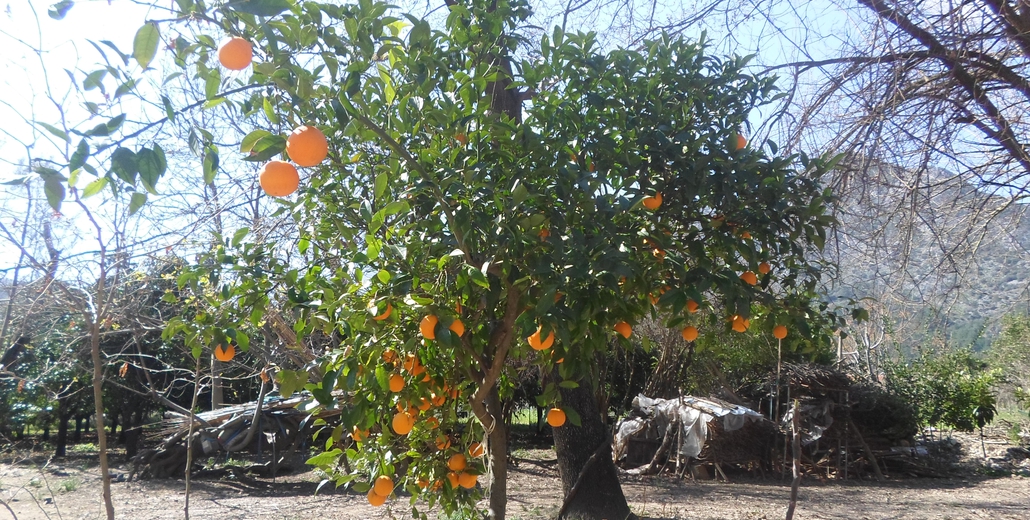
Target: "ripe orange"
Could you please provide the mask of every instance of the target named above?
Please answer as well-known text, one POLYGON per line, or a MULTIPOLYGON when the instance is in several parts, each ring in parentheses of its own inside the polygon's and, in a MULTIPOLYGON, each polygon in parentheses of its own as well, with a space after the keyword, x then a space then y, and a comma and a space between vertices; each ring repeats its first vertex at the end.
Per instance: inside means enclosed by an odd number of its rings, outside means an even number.
POLYGON ((550 232, 548 228, 544 227, 539 231, 538 236, 543 240, 549 237, 550 236, 550 232))
POLYGON ((682 331, 682 336, 684 340, 689 341, 694 341, 698 336, 698 331, 696 327, 692 326, 686 326, 682 331))
POLYGON ((286 151, 291 160, 300 166, 305 167, 315 166, 323 161, 328 153, 328 144, 325 136, 317 127, 304 125, 294 129, 287 139, 286 151))
POLYGON ((686 306, 686 308, 689 313, 696 313, 699 307, 698 303, 693 300, 688 300, 686 306))
POLYGON ((395 351, 391 350, 385 350, 382 355, 382 359, 387 363, 393 363, 397 360, 397 355, 395 351))
POLYGON ((367 439, 369 434, 368 430, 362 430, 356 425, 352 429, 351 438, 356 442, 362 442, 367 439))
POLYGON ((251 43, 244 38, 236 37, 232 37, 222 43, 218 50, 218 58, 221 65, 227 69, 234 70, 242 70, 247 68, 251 64, 253 57, 253 48, 251 43))
POLYGON ((661 206, 663 200, 661 193, 657 193, 653 196, 650 196, 643 199, 642 203, 644 207, 650 210, 655 210, 661 206))
POLYGON ((394 484, 391 478, 385 475, 381 475, 374 481, 373 490, 378 495, 386 497, 392 493, 394 489, 394 484))
POLYGON ((740 275, 740 278, 747 283, 751 285, 756 285, 758 280, 756 274, 751 271, 747 271, 740 275))
POLYGON ((774 327, 772 332, 774 337, 778 339, 783 339, 786 337, 788 330, 784 325, 778 325, 774 327))
POLYGON ((632 333, 632 329, 631 325, 626 322, 622 321, 614 325, 614 330, 628 340, 632 333))
POLYGON ((430 483, 428 479, 424 477, 420 477, 416 482, 419 488, 424 489, 428 488, 430 483))
POLYGON ((446 435, 441 435, 436 438, 436 446, 438 450, 443 451, 449 448, 451 444, 450 438, 446 435))
POLYGON ((388 497, 376 494, 374 488, 370 489, 367 495, 368 502, 374 507, 378 507, 383 505, 388 497))
POLYGON ((541 339, 542 326, 539 326, 536 332, 527 338, 529 345, 535 350, 539 351, 548 349, 553 345, 554 339, 554 333, 552 330, 547 337, 543 339, 541 339))
POLYGON ((214 350, 214 355, 217 360, 224 362, 229 362, 234 358, 235 354, 235 347, 230 344, 227 347, 223 348, 222 345, 217 345, 214 350))
POLYGON ((299 175, 296 168, 291 164, 287 162, 279 160, 272 160, 265 164, 259 174, 259 183, 262 188, 269 196, 278 197, 283 197, 293 193, 299 188, 299 175))
POLYGON ((465 327, 463 323, 460 319, 456 318, 451 324, 449 328, 452 331, 458 336, 461 337, 465 331, 465 327))
POLYGON ((565 424, 566 420, 566 416, 565 412, 558 408, 553 408, 548 411, 546 419, 547 423, 553 427, 560 427, 565 424))
POLYGON ((435 328, 438 322, 438 318, 434 315, 427 315, 420 323, 420 331, 425 339, 434 340, 435 338, 435 328))
POLYGON ((466 489, 470 489, 476 486, 477 481, 478 477, 477 475, 465 472, 459 472, 458 475, 458 482, 461 487, 466 489))
POLYGON ((387 307, 383 313, 372 318, 376 321, 382 321, 388 319, 392 312, 392 304, 388 303, 387 307))
POLYGON ((759 273, 763 274, 767 274, 772 271, 771 270, 771 265, 767 262, 761 262, 759 265, 758 269, 759 273))
POLYGON ((446 401, 446 396, 442 394, 438 395, 435 393, 431 393, 431 398, 430 396, 431 403, 435 406, 439 407, 444 405, 446 401))
POLYGON ((392 427, 395 433, 399 435, 407 435, 412 429, 414 425, 414 418, 406 412, 398 412, 393 416, 392 423, 392 427))
POLYGON ((455 138, 460 144, 464 146, 467 145, 468 141, 469 140, 467 135, 463 133, 457 133, 456 135, 455 133, 455 138))
POLYGON ((447 473, 447 478, 449 482, 452 489, 456 489, 459 485, 459 481, 458 474, 453 471, 447 473))
POLYGON ((745 148, 747 144, 747 139, 741 134, 737 133, 735 141, 736 150, 741 150, 745 148))
POLYGON ((657 259, 659 263, 663 263, 665 258, 666 254, 663 250, 659 248, 655 248, 652 252, 653 256, 657 259))
POLYGON ((447 466, 449 469, 456 472, 464 470, 467 466, 467 459, 463 454, 459 453, 453 455, 448 459, 447 466))
POLYGON ((398 374, 392 374, 389 379, 388 386, 390 391, 395 393, 400 392, 404 388, 405 382, 403 377, 398 374))
POLYGON ((478 442, 473 442, 469 448, 469 453, 471 457, 475 458, 482 457, 486 452, 485 446, 478 442))
POLYGON ((747 231, 743 231, 741 234, 741 238, 745 240, 748 240, 752 238, 751 234, 747 231))
POLYGON ((749 327, 749 320, 745 319, 738 315, 734 315, 732 318, 732 328, 734 331, 744 333, 749 327))
POLYGON ((439 427, 439 420, 435 417, 430 417, 426 419, 426 424, 429 428, 430 429, 435 429, 439 427))

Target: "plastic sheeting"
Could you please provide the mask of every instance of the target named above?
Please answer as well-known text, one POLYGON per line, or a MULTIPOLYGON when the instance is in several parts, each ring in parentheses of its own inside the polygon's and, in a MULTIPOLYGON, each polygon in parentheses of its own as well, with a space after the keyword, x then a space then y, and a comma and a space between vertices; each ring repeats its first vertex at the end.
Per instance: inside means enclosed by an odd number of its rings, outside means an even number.
POLYGON ((683 396, 676 399, 652 399, 639 394, 633 401, 633 414, 619 423, 614 440, 614 452, 617 459, 626 453, 631 438, 661 439, 671 423, 678 422, 682 434, 680 449, 681 455, 696 459, 703 449, 708 437, 708 423, 721 417, 723 430, 728 432, 740 429, 749 421, 764 419, 762 415, 749 408, 711 399, 688 396, 683 396))

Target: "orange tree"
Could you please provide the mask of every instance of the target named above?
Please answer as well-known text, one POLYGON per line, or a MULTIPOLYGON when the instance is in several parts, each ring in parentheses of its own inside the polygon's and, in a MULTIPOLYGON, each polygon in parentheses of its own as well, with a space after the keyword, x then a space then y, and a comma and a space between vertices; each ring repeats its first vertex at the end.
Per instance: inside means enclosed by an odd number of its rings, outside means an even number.
MULTIPOLYGON (((209 295, 235 304, 222 307, 217 323, 175 324, 200 354, 242 323, 261 324, 261 307, 269 303, 270 279, 284 288, 277 303, 291 309, 297 336, 333 338, 310 382, 306 373, 283 371, 279 377, 285 394, 302 385, 313 394, 310 406, 341 410, 342 424, 328 430, 325 451, 310 461, 331 473, 331 482, 367 492, 370 503, 383 504, 401 488, 410 493, 413 508, 438 502, 448 511, 476 503, 479 475, 489 475, 489 516, 505 517, 507 443, 498 389, 508 360, 515 357, 539 364, 548 377, 539 401, 555 410, 550 415, 567 500, 562 513, 575 519, 629 516, 608 450, 608 439, 593 397, 595 358, 616 342, 633 340, 632 325, 645 316, 662 317, 669 327, 768 331, 785 324, 795 335, 820 343, 842 319, 813 304, 822 267, 807 257, 821 247, 832 218, 825 213, 831 197, 817 182, 833 162, 801 156, 780 157, 773 142, 748 144, 741 134, 750 111, 777 96, 772 79, 747 74, 746 59, 709 56, 703 43, 664 36, 636 50, 600 51, 592 34, 553 32, 532 45, 519 36, 530 9, 524 0, 454 2, 439 28, 371 0, 345 6, 289 0, 243 0, 212 8, 196 0, 176 0, 175 21, 149 22, 138 32, 133 56, 145 67, 166 38, 177 65, 206 82, 209 99, 186 108, 235 103, 245 115, 264 114, 268 123, 244 137, 240 148, 248 160, 265 162, 260 183, 297 222, 299 261, 280 261, 263 268, 226 253, 227 268, 247 271, 209 295), (164 38, 161 24, 199 21, 226 34, 164 38), (243 87, 225 83, 221 67, 245 70, 243 87), (216 38, 237 37, 218 54, 216 38), (533 59, 515 59, 520 45, 533 59), (296 173, 288 160, 306 165, 296 173)), ((96 173, 112 186, 154 185, 152 151, 121 148, 110 159, 113 174, 96 173)), ((209 145, 202 150, 206 178, 218 172, 217 149, 209 145)), ((188 279, 212 280, 195 272, 188 279)))

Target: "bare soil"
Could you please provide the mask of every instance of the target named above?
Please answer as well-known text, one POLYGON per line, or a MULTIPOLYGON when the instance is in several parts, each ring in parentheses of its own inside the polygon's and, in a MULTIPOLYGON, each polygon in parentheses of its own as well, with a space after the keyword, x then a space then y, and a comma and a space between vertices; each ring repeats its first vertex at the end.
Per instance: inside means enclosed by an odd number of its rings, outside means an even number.
MULTIPOLYGON (((952 478, 891 478, 881 483, 869 480, 829 480, 811 474, 803 480, 795 519, 821 519, 1030 519, 1030 478, 1009 475, 995 476, 983 467, 978 438, 956 434, 963 447, 963 463, 952 478)), ((369 506, 363 494, 326 489, 314 495, 319 477, 310 470, 269 481, 247 484, 227 479, 194 481, 190 501, 190 517, 200 519, 354 519, 407 518, 411 516, 410 497, 396 498, 380 509, 369 506)), ((0 520, 11 517, 21 520, 103 518, 100 483, 95 454, 81 447, 62 461, 47 460, 44 453, 27 448, 0 454, 0 520)), ((789 479, 776 476, 759 477, 730 473, 731 482, 683 480, 667 474, 656 477, 623 476, 623 487, 634 513, 644 517, 666 519, 783 519, 789 498, 789 479)), ((554 452, 546 448, 515 451, 518 463, 509 476, 509 519, 553 518, 562 502, 554 452)), ((184 480, 119 481, 113 484, 113 498, 117 518, 162 520, 184 518, 184 480)), ((988 456, 1001 457, 1010 445, 998 434, 989 440, 988 456)), ((115 476, 128 474, 128 466, 115 467, 115 476)))

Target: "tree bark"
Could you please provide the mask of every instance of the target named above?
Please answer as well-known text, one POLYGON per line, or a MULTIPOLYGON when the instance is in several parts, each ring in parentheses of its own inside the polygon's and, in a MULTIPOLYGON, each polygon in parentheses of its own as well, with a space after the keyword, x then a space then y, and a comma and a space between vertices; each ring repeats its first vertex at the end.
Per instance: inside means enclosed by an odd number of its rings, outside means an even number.
POLYGON ((612 458, 609 432, 602 421, 591 383, 580 380, 580 387, 573 389, 561 389, 562 407, 575 410, 581 418, 581 426, 575 426, 569 422, 562 426, 553 429, 559 470, 564 493, 567 497, 564 518, 576 520, 622 520, 636 517, 631 513, 620 483, 617 471, 612 458), (588 472, 583 470, 589 461, 591 465, 588 472), (598 451, 602 452, 591 461, 591 457, 598 451), (570 494, 575 487, 576 494, 570 494))
MULTIPOLYGON (((506 513, 507 452, 508 442, 507 428, 503 421, 497 421, 488 436, 488 455, 490 482, 489 513, 488 517, 492 520, 504 520, 506 513)), ((486 406, 491 415, 495 417, 500 417, 502 404, 499 395, 497 385, 494 385, 487 397, 486 406)))

